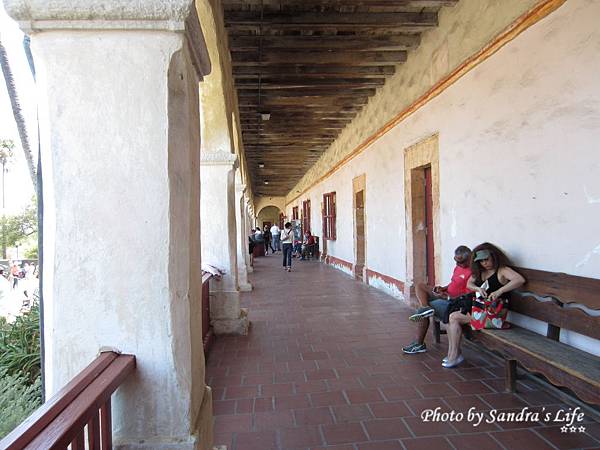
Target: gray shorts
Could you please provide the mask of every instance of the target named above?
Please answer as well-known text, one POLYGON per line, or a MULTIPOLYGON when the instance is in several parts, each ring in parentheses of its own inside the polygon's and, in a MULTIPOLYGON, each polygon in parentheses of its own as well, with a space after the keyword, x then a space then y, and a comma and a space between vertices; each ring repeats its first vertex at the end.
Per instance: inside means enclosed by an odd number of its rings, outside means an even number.
POLYGON ((433 299, 429 301, 429 305, 434 309, 434 316, 438 318, 441 322, 442 321, 446 312, 448 305, 450 302, 448 300, 444 299, 433 299))

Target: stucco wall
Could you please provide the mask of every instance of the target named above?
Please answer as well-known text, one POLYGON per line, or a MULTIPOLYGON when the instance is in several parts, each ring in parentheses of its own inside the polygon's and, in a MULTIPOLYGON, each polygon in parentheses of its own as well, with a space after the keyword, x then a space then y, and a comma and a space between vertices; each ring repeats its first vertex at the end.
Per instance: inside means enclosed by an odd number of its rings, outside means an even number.
POLYGON ((406 225, 403 177, 405 148, 439 132, 440 207, 440 256, 441 282, 446 282, 453 266, 452 251, 460 243, 472 246, 486 240, 496 243, 505 249, 517 265, 596 278, 600 272, 600 239, 596 229, 600 219, 600 180, 597 175, 600 169, 600 85, 596 79, 600 69, 600 32, 595 21, 600 15, 600 3, 588 0, 571 0, 548 17, 532 27, 371 145, 368 149, 288 206, 287 210, 309 197, 320 204, 322 192, 337 191, 338 239, 327 246, 330 254, 353 263, 352 178, 366 173, 366 204, 368 236, 367 267, 406 282, 406 225))

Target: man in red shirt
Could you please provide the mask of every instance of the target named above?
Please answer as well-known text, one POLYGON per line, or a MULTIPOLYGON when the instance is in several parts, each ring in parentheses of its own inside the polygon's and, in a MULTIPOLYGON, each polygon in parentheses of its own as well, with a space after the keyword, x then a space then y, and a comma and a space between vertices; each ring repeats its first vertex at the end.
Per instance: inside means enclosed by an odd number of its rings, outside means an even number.
POLYGON ((416 340, 407 346, 402 348, 404 352, 410 354, 421 353, 426 352, 426 346, 424 341, 429 325, 429 317, 435 315, 442 320, 448 304, 448 299, 457 297, 470 292, 467 287, 467 283, 471 275, 470 262, 471 250, 465 246, 460 246, 455 250, 454 259, 456 263, 449 285, 443 286, 430 286, 423 283, 418 283, 415 290, 417 298, 421 306, 417 310, 409 319, 418 323, 418 332, 416 340))
POLYGON ((309 255, 308 254, 309 251, 314 251, 313 247, 315 244, 315 239, 310 232, 311 231, 306 231, 304 234, 304 239, 301 248, 301 256, 302 254, 301 260, 303 260, 307 259, 309 255))

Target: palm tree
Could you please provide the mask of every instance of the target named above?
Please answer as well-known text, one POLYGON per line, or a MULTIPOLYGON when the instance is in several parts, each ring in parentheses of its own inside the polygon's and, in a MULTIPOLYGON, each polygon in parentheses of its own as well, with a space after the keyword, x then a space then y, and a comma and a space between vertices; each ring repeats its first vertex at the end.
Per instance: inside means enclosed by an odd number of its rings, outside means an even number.
POLYGON ((5 179, 6 167, 10 162, 13 156, 14 143, 10 140, 0 139, 0 163, 2 167, 2 177, 1 181, 2 185, 2 214, 0 219, 1 221, 1 244, 2 253, 1 251, 2 258, 6 259, 7 253, 6 228, 5 205, 5 179))
POLYGON ((20 106, 12 72, 9 63, 7 54, 0 36, 0 65, 3 73, 13 112, 25 158, 27 162, 34 189, 35 191, 37 188, 37 179, 32 152, 30 146, 23 112, 20 106))

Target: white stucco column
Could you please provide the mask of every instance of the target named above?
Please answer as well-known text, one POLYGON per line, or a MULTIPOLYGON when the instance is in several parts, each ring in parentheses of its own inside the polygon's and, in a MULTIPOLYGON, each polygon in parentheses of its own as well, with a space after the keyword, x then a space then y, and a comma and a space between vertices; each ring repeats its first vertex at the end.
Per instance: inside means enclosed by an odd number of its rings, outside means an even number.
POLYGON ((237 240, 237 254, 238 276, 239 287, 241 291, 252 291, 252 286, 248 281, 248 270, 247 266, 249 257, 248 252, 248 235, 246 227, 245 208, 245 201, 244 196, 246 189, 246 185, 236 183, 236 204, 237 240))
POLYGON ((3 0, 7 12, 30 34, 37 72, 42 156, 44 201, 44 299, 45 361, 47 393, 49 397, 92 361, 103 345, 136 355, 137 370, 115 394, 113 404, 114 449, 212 449, 212 405, 210 389, 205 386, 201 328, 200 208, 199 175, 200 144, 198 82, 211 69, 193 1, 179 0, 146 0, 140 2, 109 0, 3 0))
POLYGON ((240 309, 240 295, 238 279, 235 194, 234 174, 238 158, 235 154, 223 151, 202 151, 201 156, 201 217, 203 217, 201 230, 202 248, 202 260, 204 264, 209 264, 224 269, 225 273, 220 281, 211 282, 211 295, 210 306, 211 322, 215 334, 246 334, 248 327, 247 311, 240 309))
MULTIPOLYGON (((242 212, 242 216, 244 220, 244 234, 246 246, 248 242, 248 237, 250 234, 250 230, 252 227, 252 223, 250 219, 250 214, 249 210, 250 200, 244 196, 243 200, 242 212)), ((254 267, 252 264, 252 258, 250 258, 250 254, 245 251, 244 255, 246 259, 246 272, 250 273, 254 272, 254 267)))

